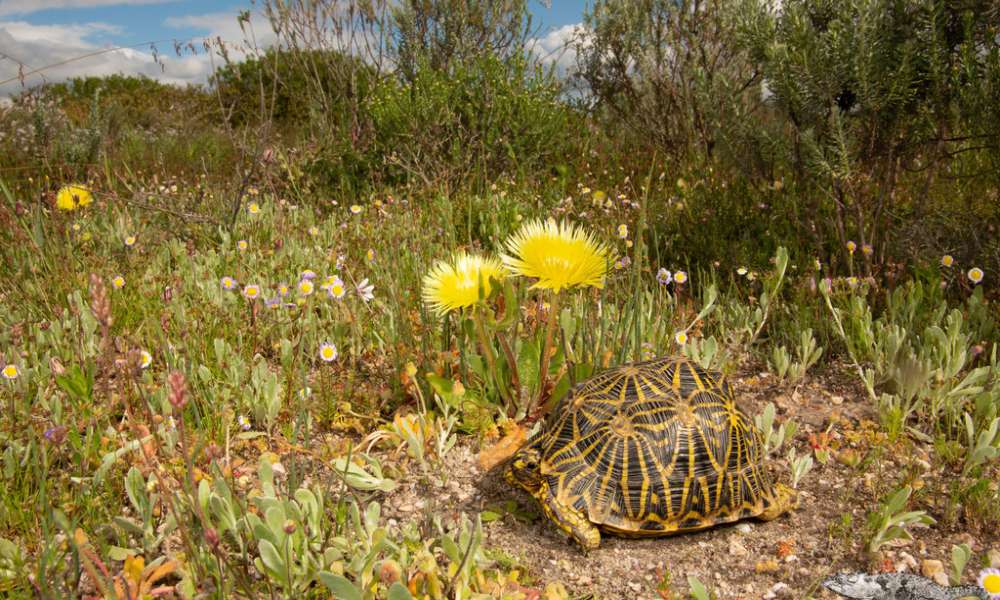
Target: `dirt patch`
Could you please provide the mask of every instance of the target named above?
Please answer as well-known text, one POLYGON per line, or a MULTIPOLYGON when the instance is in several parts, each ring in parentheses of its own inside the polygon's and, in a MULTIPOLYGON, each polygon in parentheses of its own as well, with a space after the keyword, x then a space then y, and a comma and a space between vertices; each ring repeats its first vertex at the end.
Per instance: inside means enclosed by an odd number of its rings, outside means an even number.
MULTIPOLYGON (((966 583, 974 579, 979 557, 988 549, 1000 547, 1000 537, 994 532, 969 531, 960 519, 949 522, 929 504, 943 501, 928 494, 928 505, 914 506, 929 511, 939 524, 913 530, 915 540, 886 548, 873 560, 864 554, 866 516, 877 506, 879 497, 903 484, 916 482, 933 490, 947 474, 931 465, 931 449, 915 443, 888 445, 875 423, 869 400, 850 380, 830 375, 796 387, 778 385, 766 374, 744 372, 732 380, 741 405, 750 414, 758 414, 769 401, 775 403, 779 421, 791 420, 800 424, 792 445, 800 455, 826 447, 831 455, 826 464, 817 463, 800 484, 800 508, 772 522, 747 521, 694 533, 644 540, 625 539, 604 535, 599 549, 585 554, 542 516, 536 500, 508 486, 495 472, 481 473, 476 463, 477 446, 464 440, 446 456, 443 477, 407 478, 385 499, 384 512, 392 524, 425 520, 434 513, 446 520, 490 510, 507 514, 485 525, 486 547, 520 564, 541 581, 561 581, 576 595, 592 594, 598 598, 659 598, 664 581, 680 597, 687 597, 687 576, 695 576, 721 598, 836 598, 818 584, 829 574, 840 571, 895 569, 917 571, 922 560, 935 559, 949 565, 951 544, 969 543, 976 554, 965 574, 966 583)), ((772 473, 787 482, 789 470, 784 448, 770 461, 772 473)))

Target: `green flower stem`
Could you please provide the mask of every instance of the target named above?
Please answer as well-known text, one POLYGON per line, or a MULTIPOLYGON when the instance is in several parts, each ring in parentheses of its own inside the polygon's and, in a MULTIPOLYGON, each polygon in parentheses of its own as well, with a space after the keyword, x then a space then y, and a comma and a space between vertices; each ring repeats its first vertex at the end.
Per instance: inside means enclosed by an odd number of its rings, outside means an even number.
MULTIPOLYGON (((540 358, 539 381, 538 397, 535 404, 540 405, 544 399, 545 388, 548 378, 549 356, 556 324, 559 312, 559 301, 560 297, 559 293, 553 293, 552 299, 548 313, 547 319, 545 339, 540 358)), ((528 413, 529 415, 534 406, 529 406, 528 413)))
POLYGON ((486 360, 488 369, 495 385, 501 397, 505 404, 505 408, 510 406, 510 399, 505 386, 503 386, 496 368, 496 362, 491 345, 489 343, 480 309, 478 307, 473 309, 473 319, 483 354, 486 360))

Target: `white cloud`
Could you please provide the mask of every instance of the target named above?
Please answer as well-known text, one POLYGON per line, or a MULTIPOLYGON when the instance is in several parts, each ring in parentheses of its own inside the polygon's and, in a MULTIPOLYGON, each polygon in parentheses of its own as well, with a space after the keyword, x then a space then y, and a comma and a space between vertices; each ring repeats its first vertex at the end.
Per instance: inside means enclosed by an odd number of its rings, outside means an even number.
POLYGON ((119 31, 115 26, 105 23, 91 23, 67 25, 35 25, 21 21, 0 21, 0 51, 6 58, 0 60, 0 95, 4 96, 44 82, 53 82, 81 76, 102 76, 115 74, 142 75, 177 84, 204 82, 210 73, 211 63, 206 54, 176 56, 172 48, 162 48, 158 57, 162 65, 158 63, 151 50, 115 47, 100 44, 97 39, 119 31), (20 78, 22 73, 24 77, 23 86, 20 78))
POLYGON ((238 59, 250 52, 249 47, 254 43, 258 49, 262 50, 274 44, 276 37, 263 14, 256 12, 250 12, 250 23, 241 27, 238 19, 239 11, 231 11, 168 17, 165 21, 165 25, 175 28, 195 31, 212 40, 223 39, 231 49, 230 57, 238 59))
MULTIPOLYGON (((156 55, 150 47, 132 48, 116 48, 106 43, 109 35, 120 33, 120 27, 106 23, 59 24, 37 25, 18 20, 0 21, 0 97, 46 82, 56 82, 75 77, 119 74, 143 75, 172 84, 205 83, 213 68, 213 59, 202 46, 202 40, 207 39, 214 43, 219 38, 226 44, 230 59, 240 60, 250 52, 249 36, 242 31, 237 20, 238 10, 167 18, 164 24, 168 27, 183 29, 186 36, 193 30, 200 36, 190 42, 198 50, 194 54, 186 46, 179 57, 171 44, 158 46, 156 55), (25 73, 23 87, 18 74, 25 73)), ((263 49, 274 43, 274 34, 260 13, 251 15, 257 47, 263 49)), ((79 4, 111 0, 85 0, 79 4)), ((214 64, 218 65, 222 60, 216 56, 214 64)))
POLYGON ((543 36, 529 41, 528 46, 539 58, 543 63, 556 65, 557 72, 563 77, 573 72, 576 65, 576 50, 574 42, 580 39, 585 30, 581 22, 567 25, 551 30, 543 36))
POLYGON ((136 5, 157 4, 175 1, 176 0, 0 0, 0 16, 25 15, 52 9, 67 9, 127 5, 136 5))

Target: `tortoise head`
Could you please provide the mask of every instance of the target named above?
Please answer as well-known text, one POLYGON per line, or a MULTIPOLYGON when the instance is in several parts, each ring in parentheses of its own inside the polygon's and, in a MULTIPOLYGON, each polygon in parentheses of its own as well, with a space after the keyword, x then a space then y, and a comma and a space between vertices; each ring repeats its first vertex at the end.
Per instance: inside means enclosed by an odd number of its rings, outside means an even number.
POLYGON ((516 487, 520 487, 532 494, 536 493, 541 487, 542 480, 540 468, 541 458, 541 446, 537 442, 526 445, 513 456, 504 467, 504 477, 508 483, 516 487))
POLYGON ((783 484, 778 483, 773 488, 772 495, 764 512, 758 517, 764 520, 771 520, 799 506, 798 491, 783 484))

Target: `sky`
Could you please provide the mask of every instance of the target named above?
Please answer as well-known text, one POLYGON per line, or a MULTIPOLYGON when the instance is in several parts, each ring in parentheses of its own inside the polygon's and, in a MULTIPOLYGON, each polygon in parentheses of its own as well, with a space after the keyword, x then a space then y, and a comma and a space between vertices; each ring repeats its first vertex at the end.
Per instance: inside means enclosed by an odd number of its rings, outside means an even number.
MULTIPOLYGON (((205 38, 220 38, 230 44, 240 45, 245 38, 236 20, 240 11, 251 10, 251 20, 259 45, 266 46, 272 41, 273 35, 259 14, 260 1, 253 5, 250 0, 0 0, 0 96, 18 92, 24 86, 88 75, 142 74, 171 83, 204 83, 212 70, 213 58, 203 51, 201 44, 205 38), (175 53, 175 42, 192 42, 198 51, 175 53)), ((572 63, 572 56, 562 50, 563 44, 580 22, 587 0, 530 0, 530 6, 537 35, 535 49, 540 56, 565 68, 572 63)))

